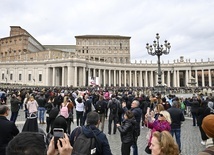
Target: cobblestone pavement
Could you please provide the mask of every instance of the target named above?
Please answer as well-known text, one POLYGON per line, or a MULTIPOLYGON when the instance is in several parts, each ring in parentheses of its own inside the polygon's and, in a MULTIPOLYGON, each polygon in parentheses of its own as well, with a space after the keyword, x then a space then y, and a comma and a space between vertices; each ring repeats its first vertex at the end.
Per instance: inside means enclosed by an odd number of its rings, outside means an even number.
MULTIPOLYGON (((181 135, 182 151, 182 155, 197 155, 197 153, 205 148, 205 147, 200 144, 201 141, 199 129, 200 128, 192 126, 192 120, 188 118, 187 118, 185 122, 182 124, 181 135)), ((105 123, 104 133, 106 134, 109 141, 110 145, 113 155, 119 155, 121 154, 120 151, 121 144, 119 132, 117 130, 117 133, 113 135, 107 135, 108 120, 106 120, 105 123)), ((146 146, 146 139, 145 141, 146 134, 148 130, 147 128, 142 128, 141 130, 141 134, 138 139, 138 147, 139 155, 146 155, 145 151, 144 153, 144 149, 146 146)), ((20 110, 17 120, 16 124, 21 132, 23 125, 25 121, 24 114, 23 110, 20 110)), ((46 125, 47 124, 39 124, 39 125, 45 132, 46 125)), ((74 119, 74 124, 71 125, 72 130, 73 129, 76 127, 76 123, 74 119)))

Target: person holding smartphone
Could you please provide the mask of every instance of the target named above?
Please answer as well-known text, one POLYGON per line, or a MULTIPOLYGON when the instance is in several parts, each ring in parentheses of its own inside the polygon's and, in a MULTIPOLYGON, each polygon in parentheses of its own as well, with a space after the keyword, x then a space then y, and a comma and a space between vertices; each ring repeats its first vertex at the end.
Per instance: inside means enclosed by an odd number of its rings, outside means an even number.
POLYGON ((72 153, 73 148, 70 144, 69 138, 68 137, 66 133, 64 133, 64 137, 58 139, 56 144, 58 149, 55 148, 54 136, 53 138, 52 138, 48 147, 47 154, 48 155, 71 155, 72 153))
MULTIPOLYGON (((26 155, 32 154, 33 155, 45 155, 43 154, 52 155, 71 155, 72 153, 73 148, 71 146, 67 134, 64 134, 63 137, 58 139, 57 141, 57 145, 58 149, 55 148, 54 143, 54 137, 52 138, 47 150, 47 143, 46 143, 44 134, 43 134, 36 132, 23 132, 21 133, 20 133, 11 140, 8 145, 6 149, 6 155, 13 155, 17 154, 26 155)), ((1 151, 0 154, 2 153, 1 151)))
POLYGON ((120 126, 119 122, 118 124, 116 124, 118 129, 120 133, 122 143, 121 148, 121 155, 130 155, 130 150, 132 149, 130 149, 134 142, 134 136, 133 136, 135 124, 136 124, 136 120, 135 120, 133 112, 132 112, 129 110, 125 112, 124 116, 124 120, 120 126))
POLYGON ((159 131, 160 132, 165 130, 166 131, 170 131, 171 129, 171 125, 170 127, 171 121, 170 113, 168 111, 164 110, 162 111, 160 111, 159 115, 158 113, 158 118, 154 120, 153 116, 149 114, 148 113, 145 117, 145 123, 147 127, 151 129, 151 134, 148 141, 148 144, 145 150, 148 153, 146 154, 151 154, 151 150, 149 148, 151 144, 152 136, 152 135, 155 131, 159 131))

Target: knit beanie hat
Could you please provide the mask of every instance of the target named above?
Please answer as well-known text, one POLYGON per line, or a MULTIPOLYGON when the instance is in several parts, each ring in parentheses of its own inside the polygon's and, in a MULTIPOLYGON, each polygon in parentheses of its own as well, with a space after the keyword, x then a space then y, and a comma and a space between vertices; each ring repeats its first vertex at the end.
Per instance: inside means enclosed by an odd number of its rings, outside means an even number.
POLYGON ((211 114, 207 116, 203 119, 202 126, 202 127, 204 131, 207 135, 208 136, 211 138, 214 138, 214 115, 212 114, 211 114))

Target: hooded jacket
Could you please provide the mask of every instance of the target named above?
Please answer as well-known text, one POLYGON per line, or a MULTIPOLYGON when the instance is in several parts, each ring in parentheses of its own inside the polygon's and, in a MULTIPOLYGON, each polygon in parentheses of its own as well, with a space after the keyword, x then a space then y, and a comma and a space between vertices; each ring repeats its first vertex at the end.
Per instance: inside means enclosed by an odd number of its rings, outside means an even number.
POLYGON ((99 145, 97 141, 96 143, 96 146, 101 145, 102 152, 97 153, 97 155, 112 155, 110 148, 110 146, 108 142, 108 140, 105 134, 98 129, 95 125, 88 125, 86 126, 78 127, 73 130, 70 136, 70 142, 73 147, 76 137, 77 139, 81 132, 81 129, 79 128, 82 128, 82 132, 84 133, 86 137, 91 138, 93 138, 95 134, 99 142, 99 145))

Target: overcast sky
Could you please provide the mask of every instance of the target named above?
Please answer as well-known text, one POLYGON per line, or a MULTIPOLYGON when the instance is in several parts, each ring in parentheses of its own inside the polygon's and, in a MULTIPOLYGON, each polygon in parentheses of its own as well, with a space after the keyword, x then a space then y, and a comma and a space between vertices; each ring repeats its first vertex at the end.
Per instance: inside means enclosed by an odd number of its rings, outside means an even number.
POLYGON ((210 57, 210 60, 214 60, 214 0, 59 0, 1 0, 0 5, 0 38, 9 36, 10 26, 20 26, 36 38, 41 44, 46 45, 56 44, 61 45, 75 45, 75 35, 113 35, 130 36, 131 38, 130 42, 131 50, 130 48, 132 62, 137 60, 157 62, 157 57, 148 55, 146 48, 146 42, 152 44, 155 37, 156 33, 160 33, 160 43, 163 44, 164 40, 168 40, 172 46, 169 55, 165 55, 161 57, 161 61, 167 62, 179 59, 183 55, 185 60, 187 59, 201 61, 202 58, 206 62, 210 57))

